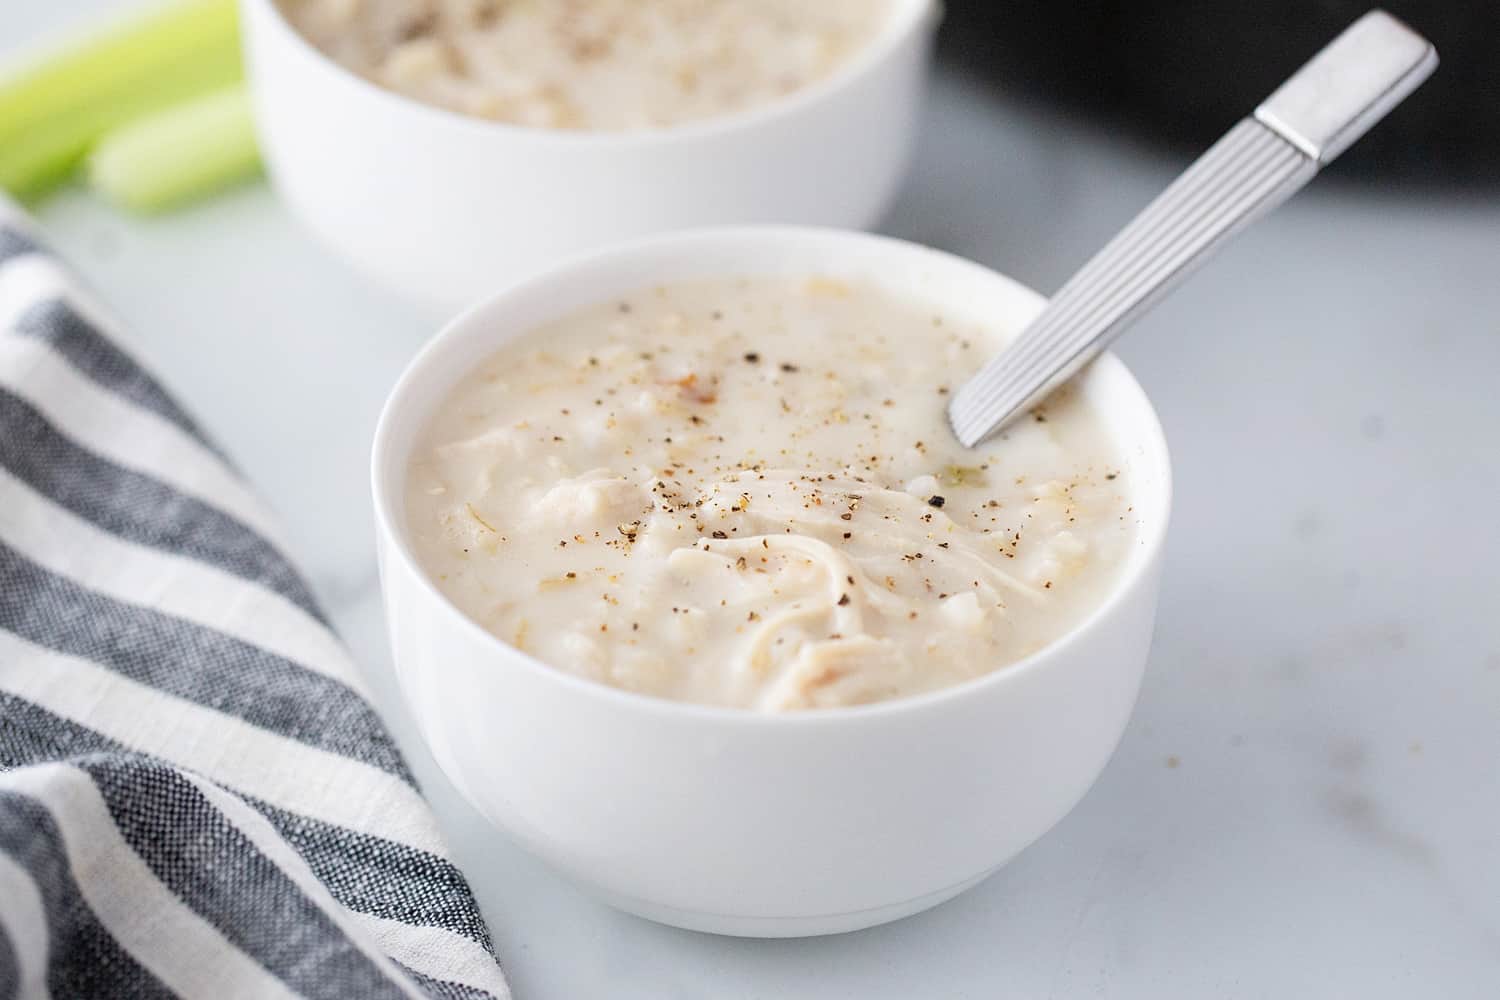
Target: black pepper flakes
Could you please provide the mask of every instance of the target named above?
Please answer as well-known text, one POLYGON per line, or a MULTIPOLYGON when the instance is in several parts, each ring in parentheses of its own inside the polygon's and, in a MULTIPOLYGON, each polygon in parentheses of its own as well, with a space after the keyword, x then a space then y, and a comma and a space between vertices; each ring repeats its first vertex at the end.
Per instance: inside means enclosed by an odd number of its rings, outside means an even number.
POLYGON ((928 499, 927 503, 934 508, 941 508, 945 505, 946 501, 945 497, 938 495, 934 495, 928 499))

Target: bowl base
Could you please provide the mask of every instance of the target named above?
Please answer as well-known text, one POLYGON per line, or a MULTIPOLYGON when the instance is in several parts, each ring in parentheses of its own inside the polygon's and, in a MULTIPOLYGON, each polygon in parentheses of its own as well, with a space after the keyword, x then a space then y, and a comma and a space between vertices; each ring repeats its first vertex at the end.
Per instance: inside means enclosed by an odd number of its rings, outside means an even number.
POLYGON ((1001 866, 996 866, 958 883, 915 898, 871 908, 828 915, 772 917, 741 916, 685 910, 661 905, 592 887, 588 890, 612 907, 655 922, 683 929, 729 936, 755 938, 791 938, 839 934, 881 925, 927 910, 951 899, 984 880, 1001 866))

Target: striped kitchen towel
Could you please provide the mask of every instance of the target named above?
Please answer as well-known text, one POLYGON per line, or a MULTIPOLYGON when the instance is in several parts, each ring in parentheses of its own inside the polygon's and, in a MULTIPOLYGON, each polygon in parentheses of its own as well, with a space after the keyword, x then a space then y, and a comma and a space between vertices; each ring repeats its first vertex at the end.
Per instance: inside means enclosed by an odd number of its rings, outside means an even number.
POLYGON ((113 341, 105 314, 37 242, 21 212, 0 198, 0 998, 267 997, 504 997, 509 994, 472 894, 447 853, 428 807, 316 601, 286 558, 274 521, 188 415, 113 341))

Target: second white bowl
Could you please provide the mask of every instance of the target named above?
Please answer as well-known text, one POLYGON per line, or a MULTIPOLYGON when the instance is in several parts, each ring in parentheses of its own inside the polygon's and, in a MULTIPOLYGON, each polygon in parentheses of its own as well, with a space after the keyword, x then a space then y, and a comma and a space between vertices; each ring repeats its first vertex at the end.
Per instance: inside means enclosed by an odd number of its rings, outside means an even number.
POLYGON ((387 285, 433 303, 456 309, 504 283, 564 256, 615 241, 673 229, 716 224, 783 222, 863 228, 875 225, 895 193, 909 158, 939 10, 936 0, 897 0, 888 28, 831 78, 763 107, 694 124, 637 133, 576 132, 529 128, 469 118, 383 90, 346 70, 304 41, 270 0, 241 0, 248 66, 260 140, 273 183, 294 212, 326 242, 387 285))

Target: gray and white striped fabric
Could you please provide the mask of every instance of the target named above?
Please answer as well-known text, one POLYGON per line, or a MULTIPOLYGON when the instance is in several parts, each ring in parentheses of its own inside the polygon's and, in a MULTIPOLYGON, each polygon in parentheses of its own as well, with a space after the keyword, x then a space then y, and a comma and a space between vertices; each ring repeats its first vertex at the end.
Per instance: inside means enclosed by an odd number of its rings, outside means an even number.
POLYGON ((475 901, 453 862, 400 754, 374 712, 352 663, 285 553, 272 518, 190 418, 111 338, 105 314, 39 245, 21 211, 0 198, 0 769, 0 999, 44 997, 506 997, 508 992, 475 901))

